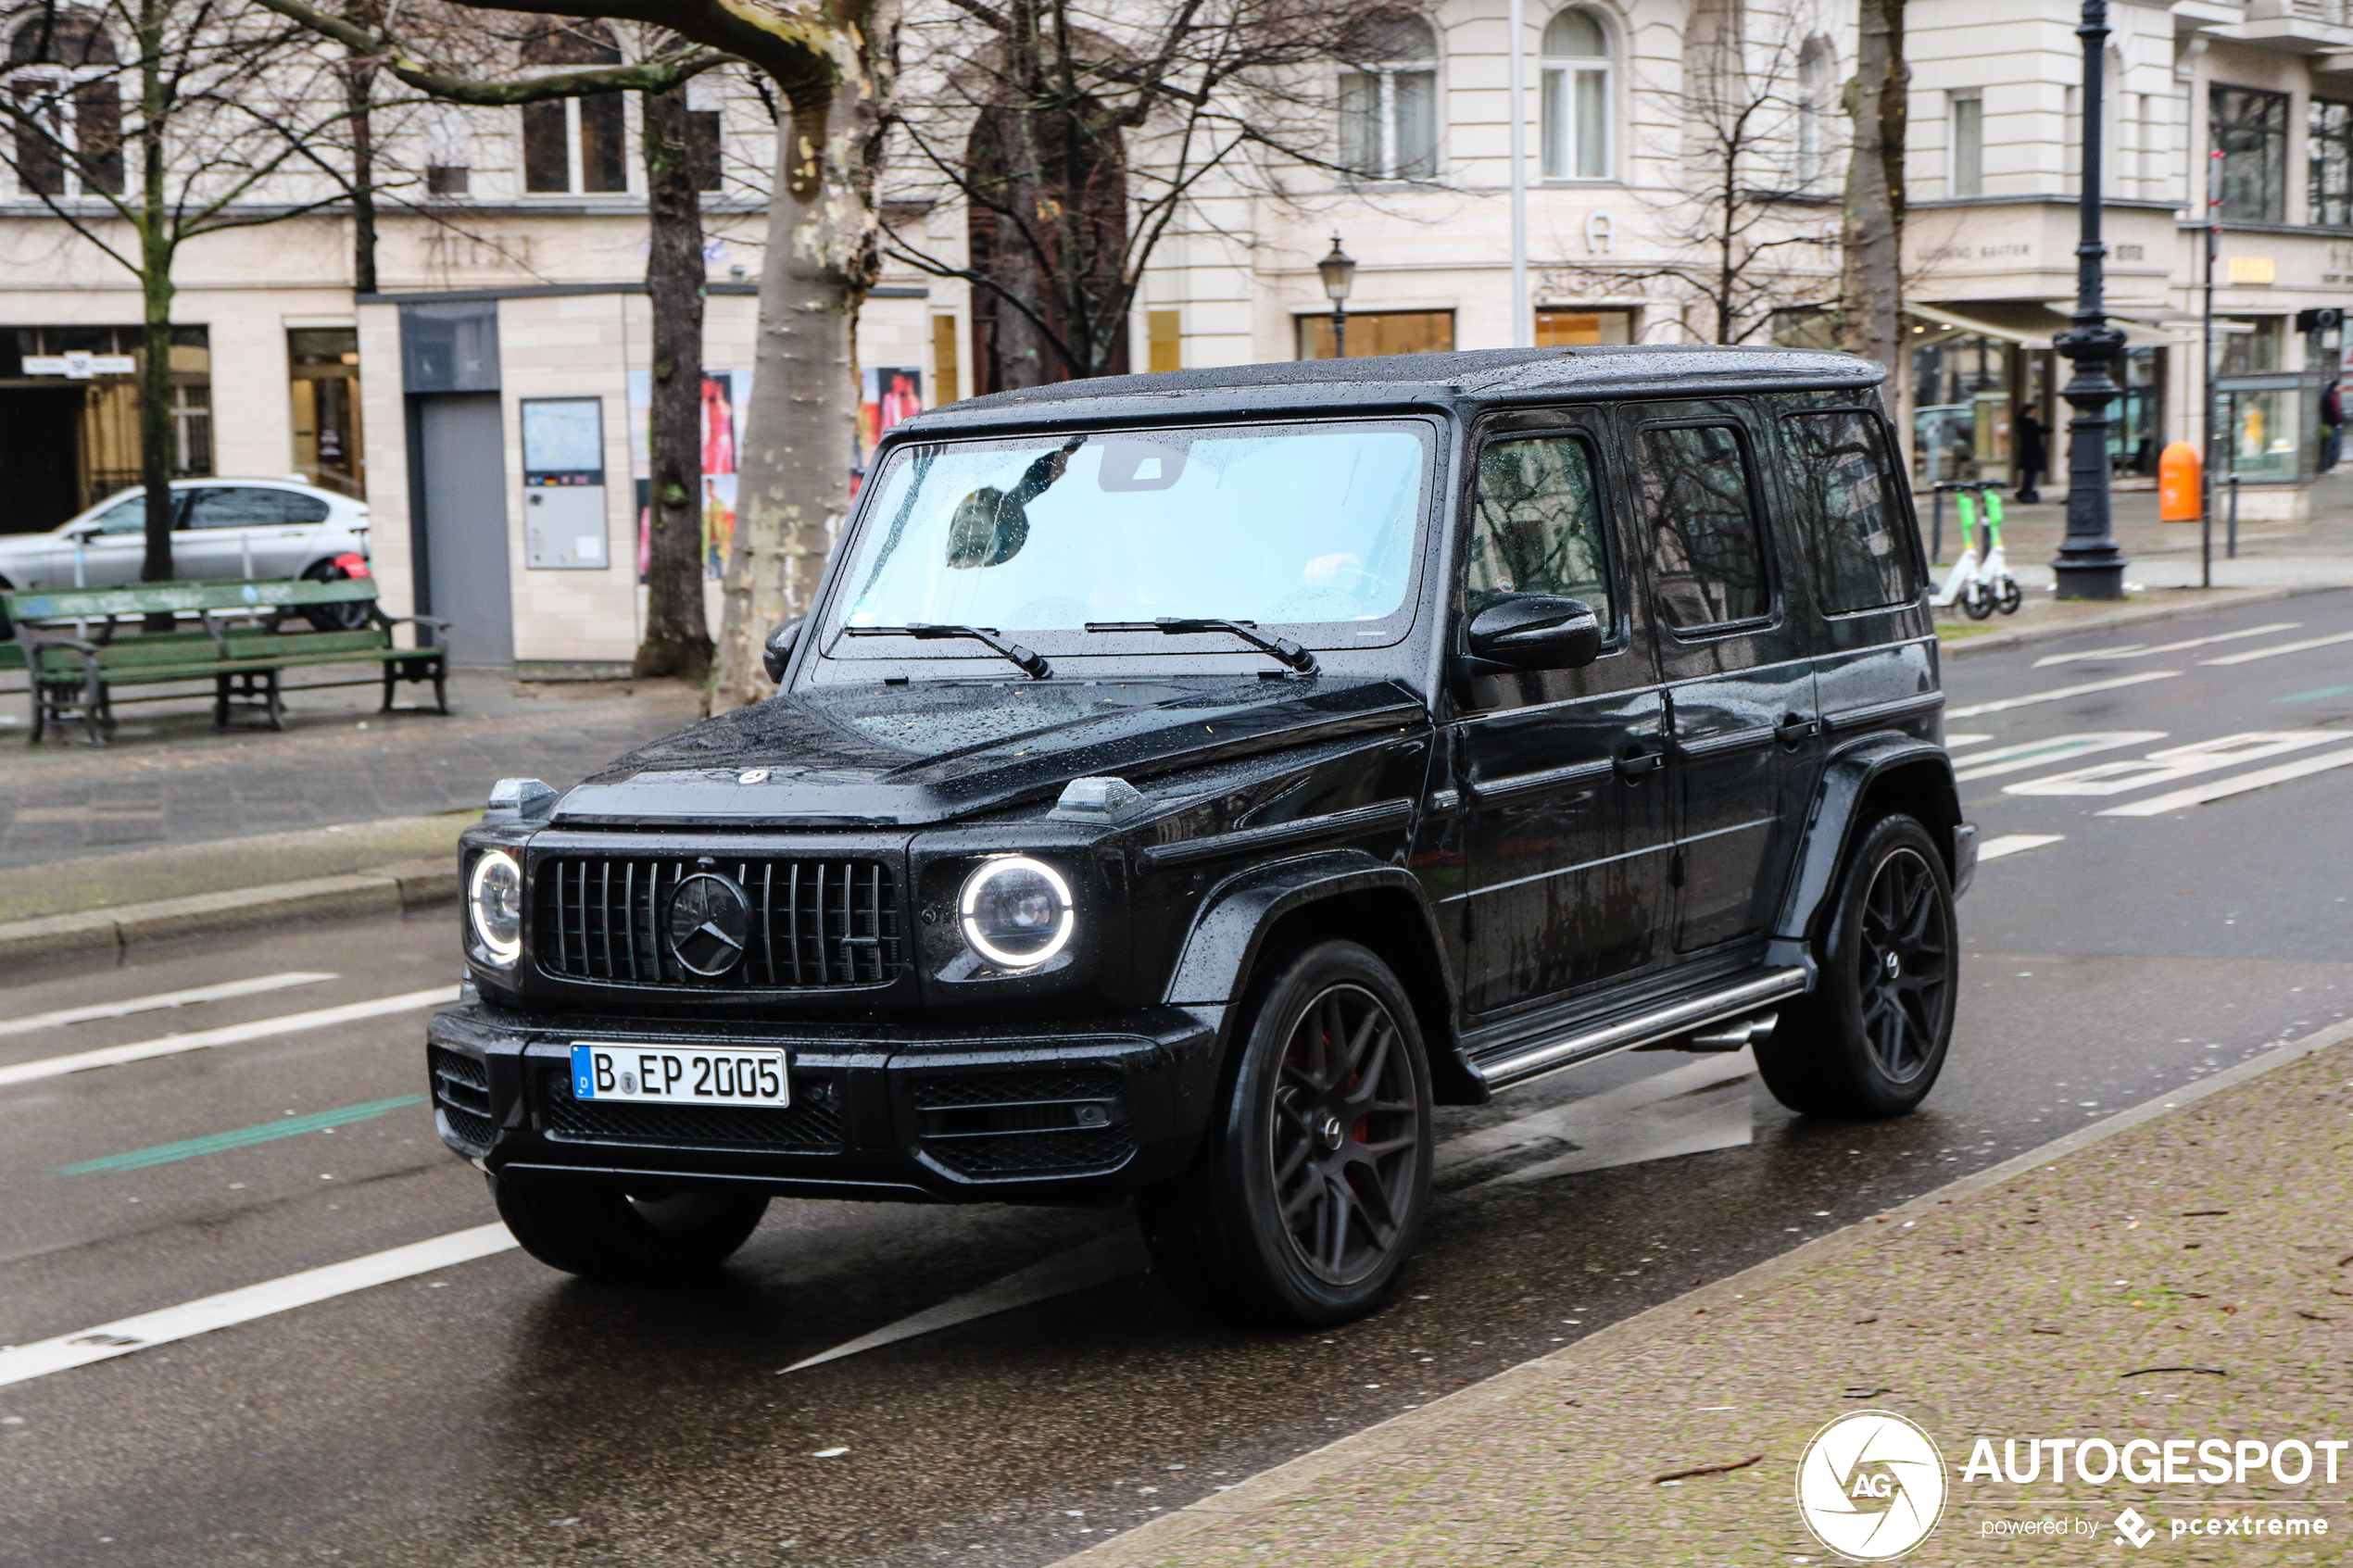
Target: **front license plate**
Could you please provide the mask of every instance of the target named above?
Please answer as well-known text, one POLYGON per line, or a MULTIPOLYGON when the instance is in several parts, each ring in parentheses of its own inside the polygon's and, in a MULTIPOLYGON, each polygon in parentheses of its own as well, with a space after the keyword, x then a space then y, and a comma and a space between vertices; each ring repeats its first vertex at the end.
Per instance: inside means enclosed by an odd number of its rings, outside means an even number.
POLYGON ((771 1048, 719 1048, 653 1044, 594 1045, 574 1043, 571 1054, 573 1097, 582 1100, 749 1106, 783 1109, 790 1105, 786 1051, 771 1048))

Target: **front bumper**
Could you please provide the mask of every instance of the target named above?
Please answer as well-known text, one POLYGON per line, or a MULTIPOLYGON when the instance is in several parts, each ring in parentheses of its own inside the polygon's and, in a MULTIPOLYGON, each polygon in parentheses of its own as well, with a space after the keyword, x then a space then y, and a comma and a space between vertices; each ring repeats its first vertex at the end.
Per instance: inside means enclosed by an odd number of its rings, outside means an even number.
POLYGON ((445 1142, 491 1173, 646 1185, 746 1185, 775 1193, 901 1200, 1073 1202, 1126 1193, 1175 1173, 1189 1159, 1214 1098, 1216 1018, 1163 1006, 1110 1018, 988 1028, 916 1030, 657 1019, 553 1017, 472 1001, 441 1010, 428 1025, 428 1054, 437 1127, 445 1142), (792 1105, 785 1110, 598 1104, 572 1098, 568 1065, 573 1043, 702 1042, 782 1047, 788 1054, 792 1105))

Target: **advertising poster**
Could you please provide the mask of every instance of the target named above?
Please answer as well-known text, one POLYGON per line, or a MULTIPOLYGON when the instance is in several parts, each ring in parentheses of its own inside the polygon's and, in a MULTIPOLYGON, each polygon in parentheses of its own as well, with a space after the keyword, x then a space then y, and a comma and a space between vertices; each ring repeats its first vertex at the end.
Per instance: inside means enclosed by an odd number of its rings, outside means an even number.
MULTIPOLYGON (((734 535, 738 485, 742 409, 752 382, 749 370, 705 370, 699 420, 701 442, 703 546, 706 577, 715 580, 723 576, 734 535)), ((631 446, 639 519, 638 575, 642 583, 649 562, 651 508, 650 371, 634 370, 628 374, 631 446)))
POLYGON ((859 448, 857 470, 862 479, 881 435, 922 410, 922 371, 913 367, 866 367, 862 373, 862 393, 859 417, 859 448))

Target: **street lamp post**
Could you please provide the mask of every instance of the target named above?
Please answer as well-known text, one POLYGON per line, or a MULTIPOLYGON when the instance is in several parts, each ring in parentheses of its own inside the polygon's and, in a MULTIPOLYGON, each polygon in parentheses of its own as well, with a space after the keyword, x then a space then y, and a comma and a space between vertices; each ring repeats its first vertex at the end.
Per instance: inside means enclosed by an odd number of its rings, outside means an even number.
POLYGON ((1341 250, 1340 235, 1335 232, 1331 252, 1316 265, 1327 292, 1333 304, 1332 320, 1335 358, 1345 358, 1345 304, 1357 263, 1341 250))
POLYGON ((2066 536, 2053 563, 2060 598, 2111 599, 2122 597, 2125 562, 2113 533, 2108 446, 2109 407, 2119 391, 2110 368, 2122 354, 2123 333, 2107 323, 2103 300, 2105 247, 2101 240, 2103 89, 2104 51, 2108 33, 2106 0, 2082 0, 2078 33, 2083 53, 2078 302, 2070 329, 2055 336, 2055 348, 2071 361, 2073 374, 2061 395, 2075 412, 2070 422, 2069 487, 2066 536))

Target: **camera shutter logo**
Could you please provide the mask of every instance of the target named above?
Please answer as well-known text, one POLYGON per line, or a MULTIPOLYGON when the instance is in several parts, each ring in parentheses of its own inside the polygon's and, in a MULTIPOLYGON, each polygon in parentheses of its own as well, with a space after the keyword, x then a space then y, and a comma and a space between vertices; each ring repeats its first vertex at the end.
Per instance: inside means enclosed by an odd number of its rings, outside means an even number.
POLYGON ((1903 1417, 1887 1411, 1865 1411, 1843 1416, 1825 1425, 1810 1441, 1799 1464, 1796 1491, 1799 1512, 1812 1534, 1829 1549, 1857 1561, 1884 1562, 1905 1555, 1928 1537, 1940 1517, 1946 1497, 1946 1474, 1941 1455, 1925 1431, 1903 1417))
POLYGON ((732 879, 713 873, 702 873, 683 879, 672 897, 668 922, 671 949, 680 965, 695 975, 713 979, 732 970, 742 958, 749 935, 749 901, 741 888, 732 879))

